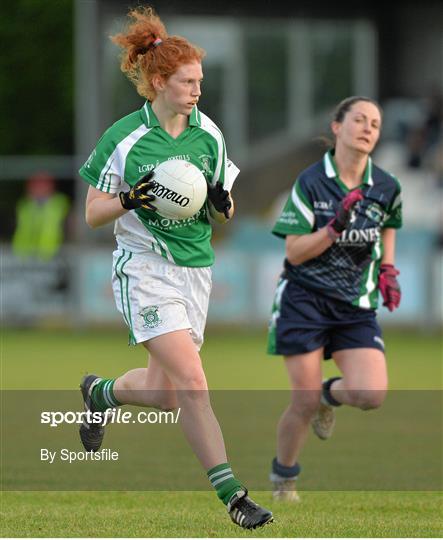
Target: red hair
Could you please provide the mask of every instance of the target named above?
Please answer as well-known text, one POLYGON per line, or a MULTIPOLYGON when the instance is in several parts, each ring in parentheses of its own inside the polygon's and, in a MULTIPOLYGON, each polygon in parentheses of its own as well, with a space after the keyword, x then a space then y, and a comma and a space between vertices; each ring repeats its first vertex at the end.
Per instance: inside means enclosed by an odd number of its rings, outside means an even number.
POLYGON ((155 98, 156 94, 151 81, 156 74, 167 80, 181 65, 196 62, 200 63, 205 55, 205 51, 182 37, 178 36, 169 36, 163 23, 151 7, 137 7, 129 12, 128 17, 132 20, 124 32, 111 37, 111 40, 123 49, 121 60, 121 69, 136 87, 139 94, 151 101, 155 98))

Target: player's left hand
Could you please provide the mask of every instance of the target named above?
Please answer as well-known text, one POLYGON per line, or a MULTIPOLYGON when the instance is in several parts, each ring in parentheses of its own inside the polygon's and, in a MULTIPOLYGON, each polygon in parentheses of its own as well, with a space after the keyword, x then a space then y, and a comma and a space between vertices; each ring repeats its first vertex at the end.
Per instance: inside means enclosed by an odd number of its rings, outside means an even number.
POLYGON ((387 307, 391 312, 395 309, 399 307, 401 298, 401 290, 397 278, 400 272, 391 264, 382 264, 380 268, 378 285, 384 301, 383 306, 387 307))
POLYGON ((209 182, 207 183, 208 197, 209 201, 211 202, 217 212, 225 214, 226 219, 229 219, 229 211, 232 205, 229 192, 223 188, 223 186, 220 182, 216 182, 216 184, 212 186, 209 182))

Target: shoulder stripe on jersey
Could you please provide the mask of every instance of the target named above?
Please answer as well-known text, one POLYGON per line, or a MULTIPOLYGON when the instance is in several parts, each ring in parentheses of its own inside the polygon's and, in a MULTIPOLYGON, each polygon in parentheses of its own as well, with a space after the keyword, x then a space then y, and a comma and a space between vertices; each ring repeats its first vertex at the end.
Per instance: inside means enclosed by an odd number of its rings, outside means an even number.
POLYGON ((211 135, 216 140, 218 149, 217 163, 213 178, 212 179, 212 184, 215 184, 219 179, 222 166, 226 166, 226 151, 223 136, 219 128, 215 125, 213 121, 209 119, 206 115, 200 112, 200 116, 201 122, 200 127, 211 135))
POLYGON ((125 168, 127 155, 138 140, 148 133, 153 128, 148 128, 142 123, 138 128, 133 131, 122 140, 117 145, 107 161, 100 174, 99 181, 97 185, 97 189, 108 192, 110 191, 112 174, 116 174, 122 179, 124 179, 125 168))
POLYGON ((314 225, 314 214, 312 210, 304 203, 300 197, 297 192, 297 188, 298 182, 296 182, 292 190, 291 196, 293 202, 296 207, 302 214, 311 227, 311 229, 314 225))

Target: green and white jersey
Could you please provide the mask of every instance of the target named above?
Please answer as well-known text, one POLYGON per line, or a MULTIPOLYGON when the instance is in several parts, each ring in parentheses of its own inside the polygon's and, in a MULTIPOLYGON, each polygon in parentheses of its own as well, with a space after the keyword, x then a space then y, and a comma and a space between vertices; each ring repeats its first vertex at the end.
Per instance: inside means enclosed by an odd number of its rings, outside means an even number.
MULTIPOLYGON (((224 185, 229 175, 236 175, 239 171, 227 160, 225 143, 222 133, 215 123, 195 107, 189 118, 189 125, 177 138, 173 138, 162 128, 149 103, 147 101, 141 109, 119 120, 106 131, 79 172, 83 179, 97 189, 107 193, 115 193, 126 191, 142 177, 161 163, 169 159, 183 159, 191 162, 201 170, 209 182, 214 184, 218 181, 224 185)), ((132 210, 116 220, 114 231, 119 247, 137 253, 153 251, 179 266, 202 267, 213 265, 214 253, 210 242, 212 231, 208 218, 206 204, 200 211, 190 218, 183 220, 173 220, 165 218, 154 212, 143 209, 132 210)))

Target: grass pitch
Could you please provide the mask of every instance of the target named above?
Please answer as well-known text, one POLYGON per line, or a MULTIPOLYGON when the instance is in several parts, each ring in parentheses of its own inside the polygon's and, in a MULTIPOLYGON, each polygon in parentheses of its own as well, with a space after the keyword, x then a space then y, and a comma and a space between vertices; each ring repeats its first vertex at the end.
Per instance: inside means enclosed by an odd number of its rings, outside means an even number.
MULTIPOLYGON (((3 332, 2 340, 1 387, 5 389, 77 389, 81 375, 87 372, 97 373, 107 377, 116 377, 133 367, 146 367, 146 354, 142 347, 127 347, 127 334, 123 328, 115 331, 93 330, 86 332, 75 332, 63 330, 9 330, 3 332)), ((201 354, 210 389, 250 390, 261 389, 276 390, 289 388, 286 372, 281 357, 266 355, 266 334, 262 331, 240 331, 234 330, 208 330, 201 354)), ((442 384, 442 340, 439 334, 424 335, 409 331, 389 331, 384 334, 391 390, 431 390, 440 389, 442 384)), ((329 376, 339 373, 332 361, 324 362, 324 375, 329 376)))
POLYGON ((177 492, 173 493, 155 492, 19 492, 4 494, 3 505, 2 536, 13 537, 250 537, 354 537, 440 537, 442 533, 440 513, 441 501, 437 493, 396 492, 302 492, 302 502, 295 505, 288 503, 273 504, 269 493, 251 493, 254 498, 273 509, 275 522, 255 531, 245 531, 232 524, 225 510, 211 492, 177 492))
MULTIPOLYGON (((253 492, 252 496, 273 510, 276 522, 258 531, 246 532, 232 524, 225 510, 212 492, 41 492, 3 492, 1 502, 1 537, 411 537, 441 537, 443 533, 441 518, 441 496, 439 492, 302 491, 302 502, 297 505, 273 503, 269 492, 253 492)), ((141 348, 127 348, 125 331, 96 331, 75 333, 64 331, 10 331, 2 333, 1 383, 3 389, 76 389, 81 375, 88 371, 114 378, 127 369, 145 365, 145 356, 141 348)), ((282 360, 265 354, 265 334, 260 332, 208 331, 202 354, 210 387, 214 389, 288 389, 288 384, 282 360)), ((385 336, 391 389, 437 390, 441 384, 441 336, 423 336, 412 333, 387 332, 385 336)), ((326 362, 325 375, 337 373, 333 363, 326 362)), ((329 456, 325 445, 325 460, 329 456)))

